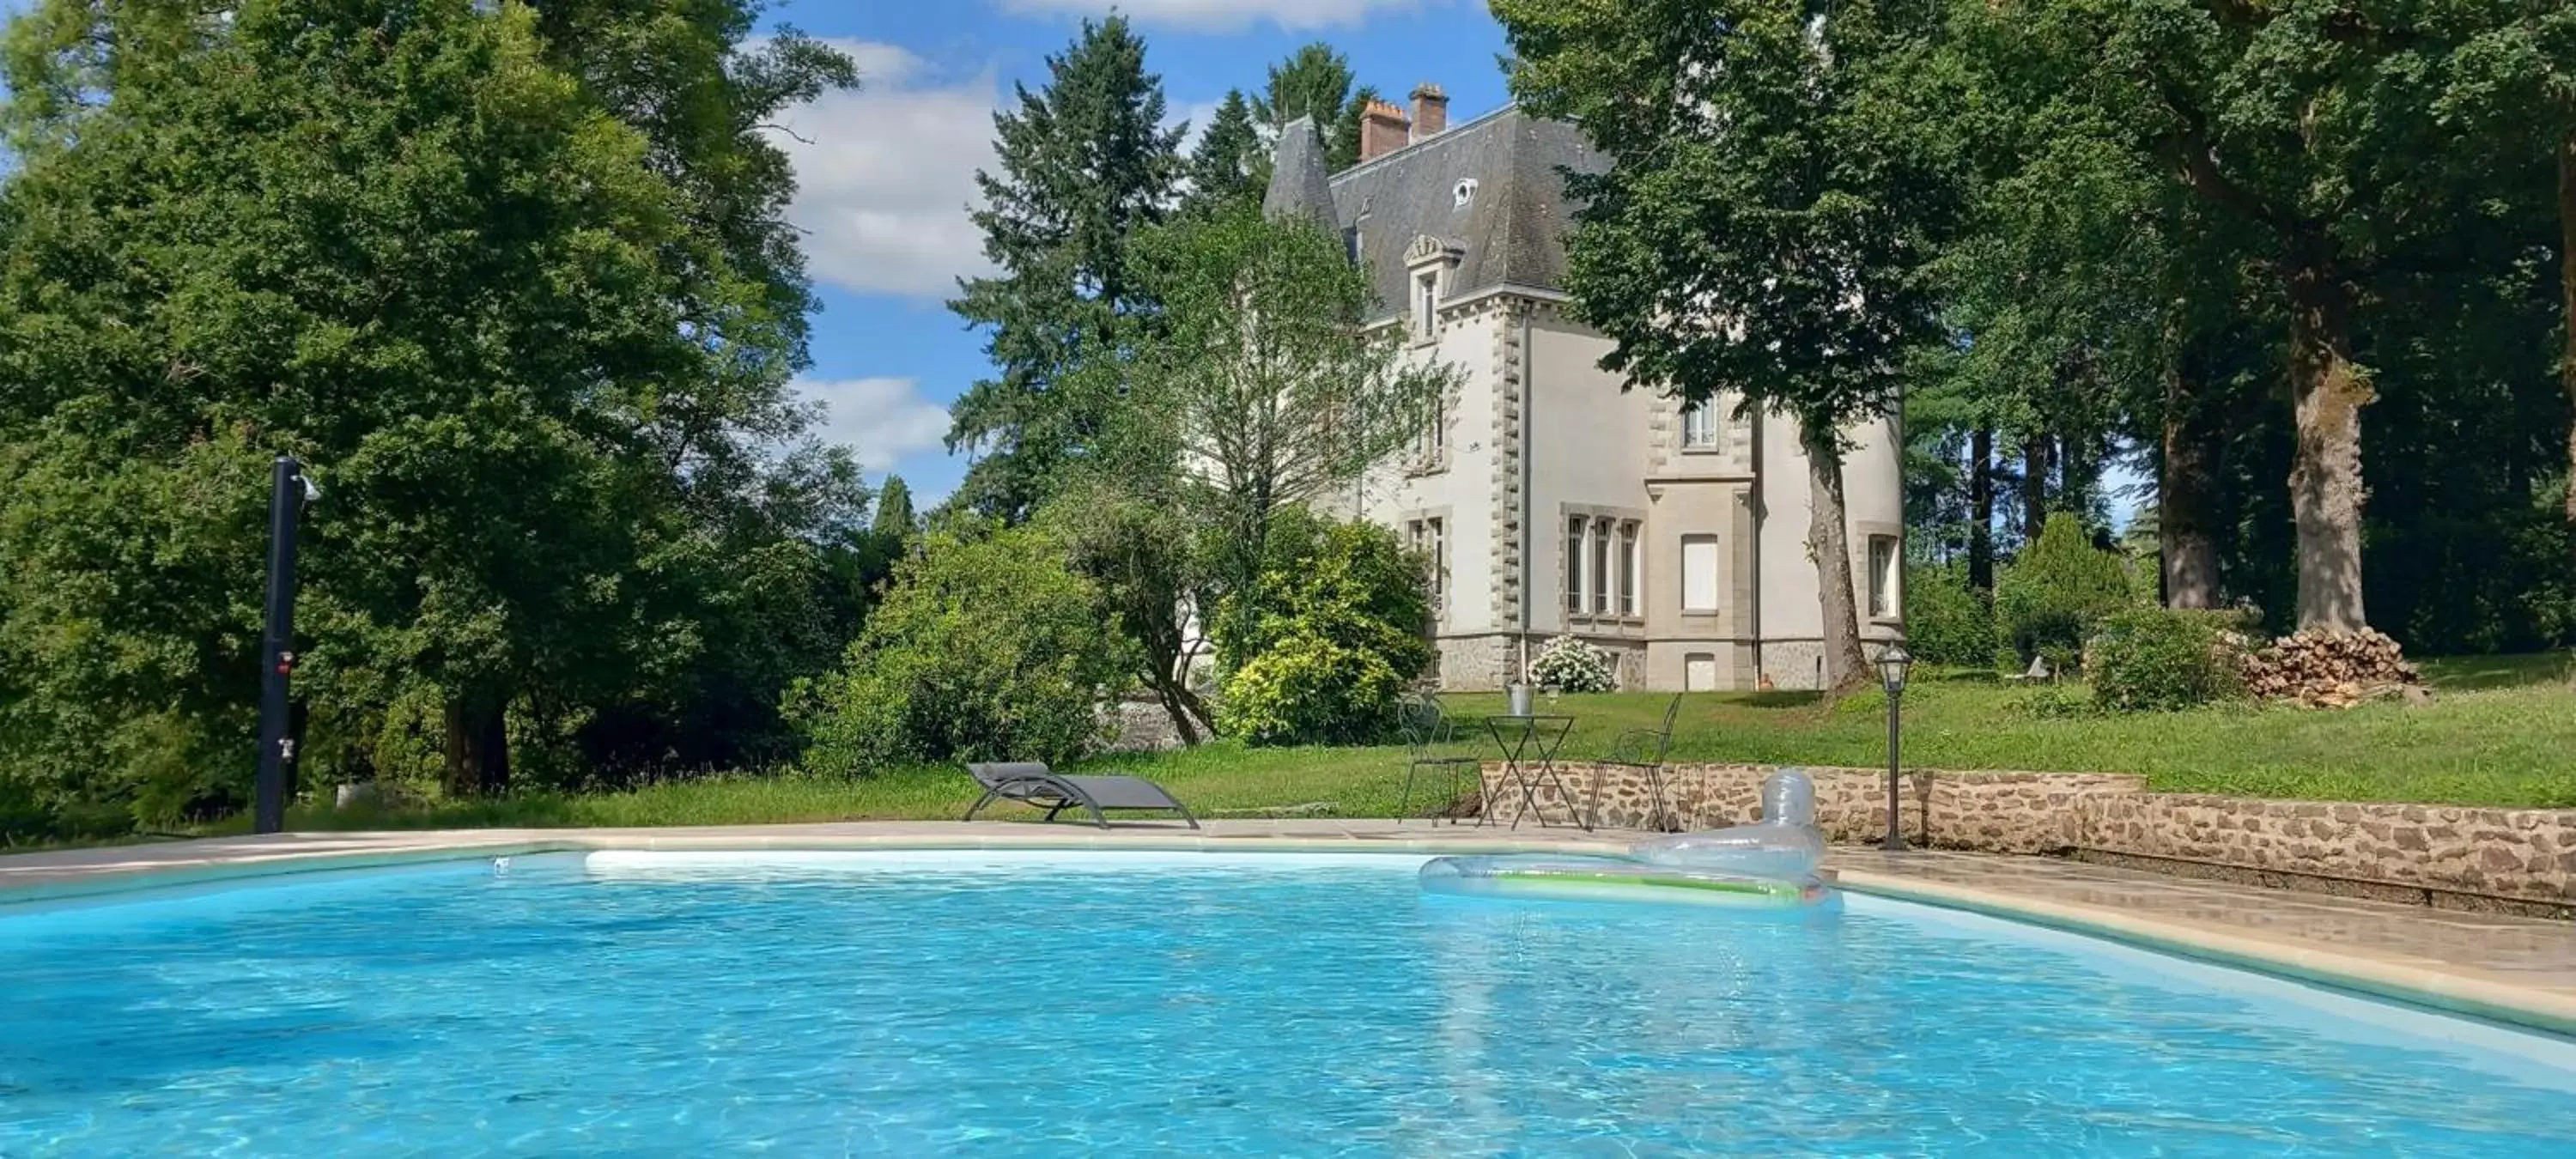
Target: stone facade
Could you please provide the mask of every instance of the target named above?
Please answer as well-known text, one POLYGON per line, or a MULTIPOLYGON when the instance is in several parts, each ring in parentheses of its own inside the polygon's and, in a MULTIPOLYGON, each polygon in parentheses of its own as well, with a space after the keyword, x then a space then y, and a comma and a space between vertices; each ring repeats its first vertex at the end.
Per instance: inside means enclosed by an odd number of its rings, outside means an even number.
POLYGON ((1821 640, 1779 641, 1765 641, 1761 647, 1761 671, 1774 688, 1789 690, 1815 690, 1824 686, 1821 677, 1824 655, 1824 646, 1821 640))
MULTIPOLYGON (((2216 867, 2314 882, 2279 882, 2333 892, 2337 882, 2558 907, 2576 905, 2576 810, 2517 810, 2374 803, 2332 803, 2147 793, 2144 777, 2120 774, 1914 771, 1899 779, 1905 837, 1919 846, 2001 853, 2062 854, 2216 867)), ((1759 785, 1775 768, 1757 765, 1682 765, 1663 770, 1664 802, 1682 830, 1718 828, 1757 820, 1759 785)), ((1878 769, 1809 768, 1817 787, 1817 821, 1830 841, 1872 842, 1885 833, 1885 773, 1878 769)), ((1607 828, 1652 828, 1654 795, 1644 769, 1566 763, 1558 771, 1567 790, 1607 828)), ((1500 765, 1487 765, 1486 782, 1496 821, 1508 824, 1525 811, 1520 788, 1504 782, 1500 765)), ((1571 815, 1554 782, 1534 777, 1537 817, 1561 823, 1571 815)))
POLYGON ((1502 689, 1518 669, 1519 646, 1512 635, 1495 634, 1478 636, 1444 636, 1434 639, 1437 655, 1435 677, 1440 688, 1458 691, 1494 691, 1502 689))
POLYGON ((1650 688, 1647 678, 1647 644, 1643 641, 1591 639, 1586 642, 1608 655, 1611 659, 1617 688, 1623 690, 1637 690, 1650 688))
MULTIPOLYGON (((1517 637, 1573 635, 1618 653, 1622 688, 1678 691, 1759 687, 1767 675, 1778 688, 1814 687, 1814 667, 1793 643, 1822 637, 1816 566, 1805 547, 1810 475, 1794 420, 1775 409, 1741 409, 1739 397, 1710 398, 1698 411, 1600 367, 1615 343, 1569 315, 1564 287, 1564 173, 1606 167, 1575 127, 1508 108, 1452 125, 1442 115, 1385 154, 1334 174, 1311 122, 1283 125, 1263 206, 1272 215, 1305 217, 1332 232, 1369 273, 1374 306, 1362 327, 1395 339, 1408 361, 1455 370, 1453 383, 1406 450, 1315 501, 1326 513, 1391 528, 1434 567, 1443 688, 1490 691, 1518 674, 1495 668, 1494 636, 1518 659, 1517 637)), ((1842 463, 1851 568, 1866 598, 1871 544, 1902 538, 1902 441, 1892 419, 1854 423, 1842 463)), ((1901 638, 1903 625, 1888 617, 1858 625, 1870 641, 1901 638)))
POLYGON ((1111 739, 1102 751, 1112 753, 1129 753, 1171 751, 1184 746, 1166 708, 1156 699, 1124 699, 1113 706, 1104 706, 1103 713, 1111 739))

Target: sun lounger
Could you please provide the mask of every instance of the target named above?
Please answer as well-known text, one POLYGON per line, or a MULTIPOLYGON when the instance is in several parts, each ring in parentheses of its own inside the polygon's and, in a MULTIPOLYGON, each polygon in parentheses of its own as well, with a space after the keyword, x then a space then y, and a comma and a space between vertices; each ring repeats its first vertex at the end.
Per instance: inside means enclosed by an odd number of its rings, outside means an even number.
POLYGON ((979 811, 995 800, 1012 800, 1047 810, 1046 820, 1052 821, 1066 809, 1083 808, 1101 828, 1109 828, 1106 811, 1175 811, 1193 829, 1200 827, 1188 808, 1158 785, 1138 777, 1119 775, 1059 775, 1040 762, 967 763, 966 769, 986 791, 964 817, 971 822, 979 811))

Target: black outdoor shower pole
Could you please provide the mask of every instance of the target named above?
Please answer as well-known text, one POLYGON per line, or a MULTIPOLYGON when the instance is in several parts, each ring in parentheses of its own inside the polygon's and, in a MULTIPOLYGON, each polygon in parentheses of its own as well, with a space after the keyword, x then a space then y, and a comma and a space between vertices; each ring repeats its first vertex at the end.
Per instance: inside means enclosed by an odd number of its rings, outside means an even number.
POLYGON ((283 830, 285 805, 294 770, 294 740, 290 734, 289 687, 295 656, 293 649, 293 616, 296 588, 297 529, 307 487, 300 464, 293 456, 279 455, 273 465, 267 597, 262 656, 261 738, 254 807, 254 833, 275 833, 283 830))

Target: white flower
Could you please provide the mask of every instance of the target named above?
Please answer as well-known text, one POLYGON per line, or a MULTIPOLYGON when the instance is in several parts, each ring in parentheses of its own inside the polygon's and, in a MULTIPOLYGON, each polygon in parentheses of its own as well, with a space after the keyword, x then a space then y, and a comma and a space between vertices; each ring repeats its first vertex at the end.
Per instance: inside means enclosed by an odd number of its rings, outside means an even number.
POLYGON ((1531 664, 1530 678, 1539 686, 1563 692, 1612 692, 1617 684, 1615 662, 1609 654, 1570 635, 1561 635, 1547 643, 1531 664))

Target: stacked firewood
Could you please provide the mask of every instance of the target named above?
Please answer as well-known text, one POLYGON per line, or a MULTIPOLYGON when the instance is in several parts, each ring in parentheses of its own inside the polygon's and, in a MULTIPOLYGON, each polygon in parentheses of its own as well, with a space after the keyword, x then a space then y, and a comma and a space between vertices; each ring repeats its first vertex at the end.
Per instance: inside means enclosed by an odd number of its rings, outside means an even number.
POLYGON ((2245 658, 2244 673, 2247 691, 2257 698, 2295 701, 2315 708, 2346 708, 2377 698, 2405 695, 2422 685, 2421 674, 2404 659, 2399 643, 2384 634, 2366 628, 2355 633, 2308 630, 2280 638, 2270 646, 2245 658))

